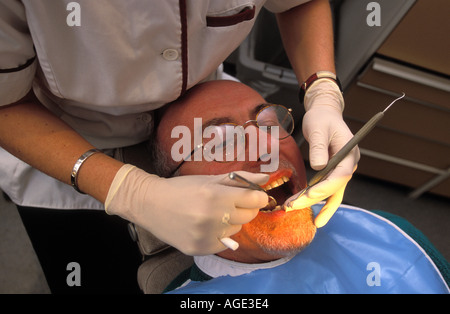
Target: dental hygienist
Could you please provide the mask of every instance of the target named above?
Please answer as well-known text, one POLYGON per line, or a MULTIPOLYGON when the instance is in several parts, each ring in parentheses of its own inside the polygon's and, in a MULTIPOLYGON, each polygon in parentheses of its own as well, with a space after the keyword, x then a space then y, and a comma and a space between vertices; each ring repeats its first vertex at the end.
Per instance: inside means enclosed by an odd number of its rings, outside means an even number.
MULTIPOLYGON (((330 155, 339 150, 352 136, 342 117, 344 103, 334 68, 331 14, 328 0, 314 0, 158 1, 129 1, 117 0, 101 1, 1 0, 0 5, 0 186, 17 206, 53 292, 67 287, 68 262, 77 262, 90 281, 95 276, 102 278, 100 285, 104 290, 117 285, 117 269, 126 273, 127 243, 120 244, 121 236, 104 214, 101 209, 142 226, 162 240, 188 254, 210 254, 226 249, 218 239, 235 234, 242 225, 252 220, 267 202, 265 193, 236 188, 225 176, 191 177, 164 179, 151 174, 139 181, 124 170, 124 163, 138 164, 130 155, 148 156, 140 145, 149 139, 155 120, 153 111, 182 96, 187 90, 201 81, 220 79, 220 64, 235 50, 250 31, 262 6, 276 13, 284 45, 305 96, 304 135, 311 145, 310 157, 312 168, 319 169, 325 166, 330 155), (229 225, 221 222, 225 214, 229 216, 229 225), (95 263, 100 266, 92 272, 89 267, 95 263), (115 270, 112 277, 108 269, 115 270)), ((331 196, 316 224, 320 226, 326 223, 341 202, 343 192, 358 162, 359 154, 356 150, 339 165, 330 177, 294 203, 294 207, 303 207, 331 196)), ((265 174, 249 174, 247 178, 262 185, 267 179, 265 174)), ((82 277, 80 287, 88 289, 91 284, 82 277)))

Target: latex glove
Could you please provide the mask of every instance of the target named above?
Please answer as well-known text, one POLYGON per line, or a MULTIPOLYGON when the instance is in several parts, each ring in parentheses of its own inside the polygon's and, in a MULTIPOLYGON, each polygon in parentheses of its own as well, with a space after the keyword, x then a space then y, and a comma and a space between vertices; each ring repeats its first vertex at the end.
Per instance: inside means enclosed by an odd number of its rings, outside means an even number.
MULTIPOLYGON (((353 135, 344 121, 342 114, 344 107, 344 101, 341 92, 336 84, 326 79, 319 79, 311 85, 305 96, 305 106, 306 112, 303 119, 303 134, 310 146, 309 156, 311 168, 317 171, 323 169, 327 165, 329 158, 339 151, 352 137, 353 135)), ((290 205, 292 206, 286 210, 302 209, 310 206, 328 198, 325 205, 315 219, 315 225, 319 228, 324 226, 334 214, 342 202, 343 197, 346 186, 356 168, 360 157, 359 148, 355 147, 347 156, 323 181, 311 188, 303 195, 290 205)), ((297 198, 297 194, 287 200, 285 204, 297 198)))
MULTIPOLYGON (((175 247, 187 255, 204 255, 217 253, 227 248, 218 240, 233 235, 241 229, 241 225, 247 223, 255 218, 261 208, 267 205, 268 199, 266 194, 262 192, 236 187, 237 182, 230 180, 226 174, 210 176, 203 175, 195 176, 183 176, 165 179, 148 173, 131 165, 126 164, 118 171, 109 190, 105 204, 105 209, 108 214, 115 214, 138 225, 147 230, 164 242, 175 247)), ((268 181, 268 175, 243 172, 238 173, 260 185, 268 181)))

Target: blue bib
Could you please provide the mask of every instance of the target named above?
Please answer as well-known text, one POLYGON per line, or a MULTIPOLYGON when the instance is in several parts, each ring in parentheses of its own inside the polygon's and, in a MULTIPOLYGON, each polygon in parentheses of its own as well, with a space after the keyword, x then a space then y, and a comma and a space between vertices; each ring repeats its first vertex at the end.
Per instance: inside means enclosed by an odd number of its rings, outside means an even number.
MULTIPOLYGON (((191 282, 184 287, 170 292, 177 293, 250 294, 330 293, 450 293, 449 288, 432 260, 414 240, 389 220, 368 211, 354 207, 342 205, 326 226, 317 230, 316 235, 311 245, 284 264, 270 269, 257 270, 250 273, 236 277, 227 276, 215 278, 204 282, 191 282)), ((318 213, 323 204, 313 206, 314 213, 318 213)))

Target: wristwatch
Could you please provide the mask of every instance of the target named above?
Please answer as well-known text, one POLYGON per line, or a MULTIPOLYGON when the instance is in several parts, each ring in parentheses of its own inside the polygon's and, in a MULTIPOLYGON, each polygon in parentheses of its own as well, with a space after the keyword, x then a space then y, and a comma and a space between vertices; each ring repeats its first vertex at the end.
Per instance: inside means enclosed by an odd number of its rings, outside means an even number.
POLYGON ((334 73, 327 71, 319 71, 310 76, 304 83, 300 86, 299 97, 300 102, 303 102, 306 93, 308 89, 313 83, 319 79, 327 79, 336 83, 340 90, 342 94, 344 92, 343 91, 341 83, 339 79, 334 73))

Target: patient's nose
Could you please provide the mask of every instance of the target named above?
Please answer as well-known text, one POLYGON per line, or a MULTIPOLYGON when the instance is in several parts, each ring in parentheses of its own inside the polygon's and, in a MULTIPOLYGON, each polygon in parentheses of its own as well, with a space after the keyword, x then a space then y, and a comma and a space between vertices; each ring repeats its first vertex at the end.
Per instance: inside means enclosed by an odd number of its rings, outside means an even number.
POLYGON ((245 130, 246 150, 246 161, 269 161, 267 160, 274 152, 278 153, 279 141, 279 132, 278 128, 258 127, 254 125, 248 125, 245 130))

